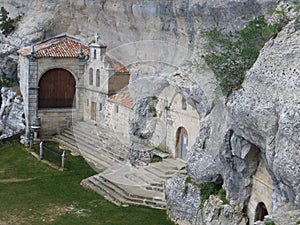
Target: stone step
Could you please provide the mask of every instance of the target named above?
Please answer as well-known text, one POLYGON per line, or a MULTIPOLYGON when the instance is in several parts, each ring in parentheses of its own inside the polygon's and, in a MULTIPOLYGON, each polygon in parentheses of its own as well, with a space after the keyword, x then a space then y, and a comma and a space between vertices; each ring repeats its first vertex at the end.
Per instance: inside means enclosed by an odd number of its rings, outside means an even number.
POLYGON ((74 131, 76 138, 77 141, 86 142, 87 142, 92 145, 96 148, 98 147, 102 147, 101 149, 111 155, 117 158, 123 159, 127 158, 128 152, 129 154, 129 150, 126 146, 122 146, 121 143, 111 142, 109 143, 108 141, 107 143, 103 142, 102 138, 104 137, 100 136, 93 136, 89 134, 84 134, 86 133, 74 129, 74 131))
POLYGON ((147 197, 143 195, 145 191, 141 188, 132 186, 120 185, 114 183, 98 175, 94 176, 84 180, 82 185, 91 189, 104 196, 108 200, 118 205, 141 205, 159 209, 165 209, 166 205, 164 198, 158 197, 151 197, 157 193, 151 190, 147 197))
POLYGON ((60 136, 56 136, 51 139, 51 140, 56 142, 60 144, 59 145, 63 148, 65 148, 71 150, 71 152, 79 153, 79 148, 78 150, 77 145, 74 145, 74 142, 69 139, 64 137, 65 136, 58 135, 60 136))
MULTIPOLYGON (((99 154, 99 156, 101 156, 103 155, 107 158, 109 158, 114 161, 119 161, 117 162, 123 161, 126 159, 122 157, 121 156, 116 154, 112 152, 109 152, 109 150, 105 149, 105 146, 97 146, 91 143, 87 142, 83 139, 78 139, 77 142, 77 144, 80 149, 83 153, 85 152, 94 155, 99 154)), ((98 157, 100 158, 102 157, 98 157)))
POLYGON ((74 124, 73 127, 74 130, 79 130, 79 131, 94 137, 99 138, 101 135, 101 141, 103 141, 105 143, 114 143, 120 145, 125 146, 128 148, 129 143, 125 143, 122 136, 118 135, 109 129, 107 128, 103 128, 83 122, 82 123, 81 121, 74 124))
POLYGON ((105 152, 101 152, 101 150, 97 149, 90 149, 92 148, 88 145, 86 145, 83 143, 84 144, 79 144, 81 151, 80 151, 83 156, 87 156, 94 160, 95 161, 99 160, 99 163, 105 162, 109 165, 111 166, 115 164, 115 163, 119 163, 123 161, 110 155, 105 152))

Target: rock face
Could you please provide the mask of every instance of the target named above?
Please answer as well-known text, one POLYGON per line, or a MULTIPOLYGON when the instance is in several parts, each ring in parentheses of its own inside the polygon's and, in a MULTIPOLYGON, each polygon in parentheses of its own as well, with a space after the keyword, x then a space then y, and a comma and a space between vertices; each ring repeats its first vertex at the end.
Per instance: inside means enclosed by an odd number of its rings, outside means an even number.
POLYGON ((0 140, 3 139, 10 137, 14 135, 19 134, 24 131, 25 128, 23 115, 23 107, 22 98, 9 88, 2 88, 1 90, 2 100, 2 104, 0 110, 0 140))
MULTIPOLYGON (((92 41, 96 32, 100 33, 100 37, 106 42, 109 51, 118 48, 125 48, 128 54, 136 49, 128 48, 128 43, 132 43, 144 40, 160 40, 177 43, 177 44, 192 51, 195 45, 195 35, 199 27, 206 28, 216 25, 216 21, 220 25, 229 29, 236 29, 242 27, 255 16, 269 14, 276 4, 276 0, 266 0, 262 1, 254 0, 245 0, 241 1, 225 0, 212 1, 208 0, 195 0, 191 1, 183 0, 162 0, 158 1, 140 0, 130 0, 126 1, 110 0, 102 0, 98 1, 90 0, 67 0, 63 2, 52 0, 40 0, 42 1, 30 0, 26 1, 20 0, 10 1, 4 0, 0 0, 0 5, 5 7, 8 11, 11 18, 15 18, 21 15, 16 31, 6 37, 1 35, 1 45, 6 46, 14 50, 34 42, 66 32, 88 42, 92 41)), ((4 61, 1 65, 9 75, 13 76, 16 72, 15 68, 16 64, 7 67, 4 61)))
POLYGON ((235 211, 234 208, 227 204, 224 205, 223 201, 218 198, 217 196, 211 195, 207 201, 205 203, 203 209, 199 210, 199 212, 195 221, 193 224, 217 225, 246 225, 248 220, 245 216, 241 211, 235 211))
POLYGON ((190 224, 194 222, 196 218, 198 209, 199 209, 201 202, 201 195, 199 189, 191 183, 186 183, 186 176, 175 175, 173 178, 168 180, 166 184, 166 188, 167 210, 169 215, 172 220, 178 224, 184 225, 185 224, 190 224))
MULTIPOLYGON (((227 197, 234 213, 240 213, 245 210, 253 192, 253 180, 262 159, 264 163, 266 172, 271 177, 273 193, 272 198, 268 199, 272 207, 268 209, 269 213, 280 213, 292 210, 299 209, 299 172, 299 153, 300 141, 299 137, 300 107, 299 103, 300 89, 299 65, 300 43, 300 34, 293 21, 284 28, 274 40, 270 40, 261 51, 260 55, 253 67, 248 72, 241 89, 233 93, 226 103, 222 104, 222 98, 214 98, 213 104, 206 113, 198 112, 201 116, 199 137, 193 148, 187 167, 188 174, 196 183, 215 182, 222 182, 227 192, 227 197)), ((227 221, 223 224, 230 224, 231 220, 236 221, 232 224, 244 224, 247 222, 241 215, 235 218, 230 216, 228 222, 225 218, 222 209, 216 200, 210 199, 206 209, 199 210, 196 222, 190 220, 188 224, 222 224, 222 221, 227 221)), ((176 194, 174 198, 170 197, 170 202, 178 202, 177 209, 181 203, 183 208, 188 208, 185 203, 176 201, 176 194)), ((254 224, 254 216, 249 219, 250 224, 254 224)), ((204 96, 209 96, 206 91, 202 91, 204 96)), ((262 198, 269 193, 260 193, 262 198)), ((296 222, 293 218, 284 220, 296 222)), ((288 222, 283 222, 279 224, 291 224, 288 222)), ((193 201, 187 204, 193 205, 193 201)), ((176 190, 177 185, 173 185, 176 190)))
POLYGON ((300 119, 300 105, 299 101, 300 91, 299 62, 298 58, 300 54, 299 44, 300 42, 300 32, 295 29, 293 23, 291 23, 280 32, 277 38, 268 42, 261 52, 257 61, 253 67, 248 73, 242 89, 234 93, 230 98, 227 105, 229 114, 229 127, 238 135, 244 138, 258 147, 266 161, 266 166, 272 178, 274 184, 273 205, 274 212, 283 211, 299 208, 300 193, 299 178, 299 159, 298 154, 300 143, 299 137, 300 131, 299 123, 300 119))

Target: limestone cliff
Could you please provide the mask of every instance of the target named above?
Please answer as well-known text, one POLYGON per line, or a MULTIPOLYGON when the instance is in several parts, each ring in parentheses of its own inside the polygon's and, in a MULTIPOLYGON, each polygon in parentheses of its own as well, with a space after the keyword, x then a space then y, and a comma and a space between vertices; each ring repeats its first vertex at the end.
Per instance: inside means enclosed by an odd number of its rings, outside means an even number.
MULTIPOLYGON (((176 177, 168 182, 168 199, 170 216, 181 224, 218 224, 222 220, 227 224, 246 224, 247 217, 242 212, 253 210, 247 204, 257 201, 250 196, 263 197, 253 191, 255 183, 252 177, 259 177, 258 171, 268 175, 274 188, 269 204, 273 213, 296 209, 300 208, 299 163, 299 98, 299 55, 300 33, 291 22, 286 26, 276 39, 269 41, 262 51, 256 63, 248 73, 241 89, 233 93, 227 101, 222 97, 213 73, 200 58, 193 58, 190 64, 184 64, 184 60, 189 57, 202 41, 195 38, 197 31, 217 24, 228 29, 239 29, 256 16, 263 14, 267 16, 278 1, 272 0, 216 0, 162 0, 158 1, 140 0, 119 1, 115 0, 68 0, 64 1, 44 0, 12 1, 0 0, 0 5, 7 7, 11 17, 22 16, 15 32, 7 37, 2 36, 0 45, 3 53, 2 67, 7 59, 15 60, 14 51, 20 47, 51 36, 65 32, 75 35, 89 43, 97 31, 108 46, 108 51, 130 68, 132 73, 130 89, 136 103, 132 131, 136 138, 147 140, 152 134, 156 122, 146 111, 152 96, 159 94, 168 84, 175 88, 199 114, 200 118, 199 136, 191 151, 187 167, 188 176, 196 183, 215 182, 224 186, 230 205, 224 205, 212 196, 202 210, 199 206, 199 191, 193 185, 188 185, 188 192, 184 195, 184 180, 176 177)), ((16 72, 16 67, 3 67, 11 75, 16 72)))
POLYGON ((24 123, 23 104, 21 96, 17 95, 14 91, 9 88, 2 88, 1 91, 2 98, 2 102, 0 110, 0 140, 3 139, 10 137, 14 135, 19 134, 24 131, 25 127, 24 123))
MULTIPOLYGON (((171 41, 191 50, 195 47, 195 34, 199 28, 206 28, 218 24, 229 29, 237 29, 241 27, 255 16, 263 14, 266 15, 270 13, 276 2, 275 0, 266 0, 262 1, 252 0, 235 1, 231 0, 220 0, 216 1, 204 0, 161 0, 157 1, 141 0, 130 0, 126 1, 112 0, 102 0, 98 1, 88 0, 67 0, 63 1, 47 0, 30 0, 26 1, 20 0, 0 0, 0 5, 5 7, 9 11, 11 19, 21 15, 16 31, 6 37, 1 34, 1 43, 2 49, 6 46, 15 50, 21 47, 45 38, 53 36, 62 33, 68 33, 78 37, 87 42, 91 41, 96 32, 105 40, 109 50, 134 42, 144 40, 150 40, 171 41)), ((16 68, 7 67, 2 59, 1 68, 3 66, 8 75, 12 75, 16 73, 16 68)), ((8 57, 13 51, 6 52, 8 57)), ((136 50, 131 48, 128 51, 134 52, 136 50)))
MULTIPOLYGON (((227 197, 232 208, 225 216, 221 213, 226 207, 211 199, 207 203, 207 207, 198 211, 196 216, 188 210, 189 217, 181 216, 185 220, 180 224, 220 224, 225 217, 230 218, 237 224, 246 224, 247 220, 243 216, 235 217, 241 212, 246 212, 250 223, 253 224, 256 219, 255 208, 259 202, 264 202, 269 213, 280 213, 292 210, 299 210, 299 172, 299 160, 300 132, 299 128, 300 116, 299 95, 300 97, 299 57, 300 31, 296 29, 295 23, 291 22, 281 31, 275 39, 269 41, 261 51, 256 63, 247 73, 241 89, 234 92, 225 104, 215 99, 211 110, 206 114, 201 114, 201 127, 198 140, 194 146, 187 167, 188 174, 196 183, 215 182, 223 182, 223 186, 227 192, 227 197), (215 111, 218 105, 220 110, 215 111), (217 209, 218 213, 214 213, 217 209)), ((178 198, 168 195, 170 201, 177 206, 170 210, 170 214, 180 208, 184 208, 188 205, 193 205, 192 202, 178 201, 178 198)), ((277 216, 272 217, 276 224, 292 224, 296 222, 295 217, 281 219, 277 216)), ((174 188, 178 186, 177 178, 174 178, 174 188)), ((298 213, 291 213, 292 216, 298 213)))

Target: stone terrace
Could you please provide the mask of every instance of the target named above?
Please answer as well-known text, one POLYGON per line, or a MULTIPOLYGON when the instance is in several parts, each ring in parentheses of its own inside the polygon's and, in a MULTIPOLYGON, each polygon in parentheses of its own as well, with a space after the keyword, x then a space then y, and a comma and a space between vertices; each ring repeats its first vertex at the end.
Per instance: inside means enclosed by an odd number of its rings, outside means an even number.
POLYGON ((74 152, 79 153, 100 173, 91 177, 85 179, 81 182, 82 186, 93 190, 102 195, 107 199, 117 205, 127 206, 128 205, 141 205, 161 209, 165 209, 166 205, 164 190, 164 185, 165 181, 179 171, 185 168, 185 163, 181 161, 170 158, 166 158, 162 162, 152 163, 147 166, 141 167, 134 167, 126 160, 129 153, 128 143, 126 143, 110 130, 105 129, 83 122, 76 122, 73 126, 54 138, 54 140, 59 142, 63 146, 70 149, 74 152))

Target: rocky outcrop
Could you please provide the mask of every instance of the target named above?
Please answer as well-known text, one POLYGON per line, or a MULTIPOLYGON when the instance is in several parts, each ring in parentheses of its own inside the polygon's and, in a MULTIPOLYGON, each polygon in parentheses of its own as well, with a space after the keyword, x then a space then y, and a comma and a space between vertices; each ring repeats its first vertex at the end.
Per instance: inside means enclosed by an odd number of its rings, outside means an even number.
MULTIPOLYGON (((223 185, 227 192, 227 197, 230 203, 233 214, 237 215, 236 220, 230 216, 228 222, 223 212, 224 208, 217 204, 217 200, 210 199, 206 204, 207 209, 199 210, 196 224, 222 224, 222 220, 226 224, 231 224, 231 220, 236 221, 232 224, 246 224, 241 214, 246 208, 251 194, 254 174, 257 170, 260 158, 265 161, 265 168, 272 180, 274 187, 272 202, 273 207, 269 213, 275 213, 286 212, 290 210, 299 209, 299 182, 299 150, 300 142, 299 138, 300 132, 299 128, 300 114, 299 96, 300 96, 299 59, 300 52, 299 43, 300 32, 292 21, 281 31, 275 39, 269 41, 262 50, 255 64, 247 73, 246 78, 240 90, 234 92, 229 98, 226 103, 222 104, 222 98, 215 98, 212 105, 206 114, 198 111, 201 116, 199 137, 193 148, 187 167, 188 174, 196 183, 215 182, 224 182, 223 185)), ((186 208, 186 203, 176 202, 186 208)), ((208 96, 207 92, 203 90, 203 95, 208 96)), ((251 225, 255 221, 251 218, 251 225)), ((290 222, 282 222, 284 225, 290 222)), ((287 219, 283 221, 293 221, 287 219)))
MULTIPOLYGON (((171 42, 188 49, 191 52, 197 44, 195 36, 198 28, 206 28, 218 24, 229 29, 237 29, 243 26, 255 16, 270 14, 271 10, 275 7, 276 0, 266 0, 262 1, 254 0, 245 0, 241 1, 225 0, 212 1, 208 0, 196 0, 192 1, 182 0, 162 0, 158 1, 138 0, 119 1, 117 0, 103 0, 99 1, 89 0, 67 0, 62 3, 58 1, 39 0, 41 1, 31 0, 26 1, 20 0, 12 1, 0 0, 0 5, 5 7, 8 11, 11 18, 15 18, 19 16, 19 21, 17 22, 16 31, 6 37, 1 35, 1 45, 6 45, 15 50, 40 40, 63 33, 68 33, 88 42, 92 41, 96 32, 100 33, 100 37, 106 42, 109 51, 116 49, 124 55, 120 48, 127 51, 126 58, 136 50, 130 47, 128 50, 128 43, 136 43, 142 40, 157 40, 171 42)), ((13 76, 16 72, 16 62, 9 66, 2 61, 1 65, 5 70, 6 73, 13 76)), ((9 54, 11 59, 16 55, 9 54)))
POLYGON ((273 205, 274 212, 283 211, 299 208, 300 190, 299 181, 299 160, 298 155, 300 140, 299 141, 300 128, 299 124, 300 118, 300 109, 299 98, 300 94, 299 61, 300 51, 299 47, 300 39, 300 31, 297 31, 292 22, 281 31, 277 38, 268 42, 261 52, 259 57, 252 69, 248 72, 242 88, 231 96, 227 104, 229 116, 229 126, 234 132, 259 148, 266 161, 266 166, 272 178, 274 184, 273 205))
POLYGON ((199 189, 195 185, 186 182, 186 176, 180 175, 176 175, 172 178, 166 182, 166 190, 167 210, 169 215, 172 220, 178 224, 183 225, 190 224, 194 223, 196 219, 197 213, 201 204, 201 194, 199 189))
POLYGON ((217 196, 211 195, 197 215, 197 217, 194 223, 193 224, 217 225, 246 225, 248 220, 246 216, 240 211, 235 211, 233 207, 227 204, 224 204, 222 200, 217 196))
POLYGON ((3 139, 19 134, 24 131, 25 127, 24 122, 24 117, 23 119, 24 114, 23 107, 22 97, 18 95, 13 91, 9 88, 2 87, 1 91, 2 99, 2 104, 0 110, 0 139, 3 139))

